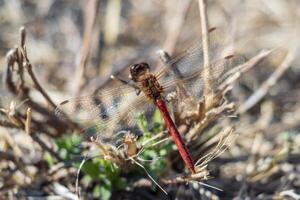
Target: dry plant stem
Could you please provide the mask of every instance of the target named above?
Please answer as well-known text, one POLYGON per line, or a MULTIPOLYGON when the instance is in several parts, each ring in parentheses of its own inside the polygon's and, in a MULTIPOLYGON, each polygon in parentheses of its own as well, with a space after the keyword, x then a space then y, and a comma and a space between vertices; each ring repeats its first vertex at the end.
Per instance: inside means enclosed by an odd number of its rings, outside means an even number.
MULTIPOLYGON (((30 127, 30 134, 29 134, 33 140, 34 141, 38 143, 41 147, 43 149, 47 151, 54 157, 59 161, 63 161, 58 154, 44 143, 40 138, 37 132, 32 131, 30 127)), ((26 129, 25 124, 20 125, 22 126, 16 126, 12 128, 15 128, 24 130, 26 129)), ((17 116, 14 117, 17 119, 18 119, 18 121, 22 122, 22 120, 17 116)), ((31 126, 31 121, 30 124, 31 126)), ((8 125, 10 124, 5 124, 8 125)), ((30 115, 32 114, 28 114, 30 115)), ((30 117, 32 116, 28 116, 30 117)))
POLYGON ((167 195, 169 194, 162 188, 163 187, 159 185, 158 182, 155 181, 153 177, 152 179, 152 177, 148 172, 144 166, 135 160, 131 158, 129 159, 131 160, 137 165, 142 168, 147 175, 151 180, 151 181, 155 183, 155 185, 156 185, 167 195))
MULTIPOLYGON (((245 63, 239 66, 234 67, 232 70, 228 71, 228 75, 229 77, 218 87, 219 91, 215 94, 215 98, 216 97, 220 95, 224 96, 226 93, 237 80, 241 75, 253 67, 260 62, 269 55, 272 51, 273 50, 269 50, 267 51, 263 51, 253 57, 245 63)), ((219 114, 228 109, 232 109, 234 105, 233 103, 227 103, 227 104, 213 109, 209 112, 207 112, 205 118, 198 124, 192 129, 191 128, 190 133, 187 134, 188 139, 190 140, 202 132, 202 130, 208 126, 214 119, 216 119, 219 114)))
MULTIPOLYGON (((163 49, 167 50, 170 54, 172 54, 174 50, 176 44, 178 40, 178 38, 184 24, 186 17, 188 13, 189 8, 191 4, 191 0, 186 0, 188 1, 182 1, 181 4, 182 6, 179 7, 180 10, 179 11, 177 10, 176 16, 167 20, 172 20, 172 25, 169 29, 166 36, 166 39, 163 45, 163 49)), ((158 63, 154 71, 159 71, 160 66, 158 63)))
POLYGON ((19 158, 17 158, 15 154, 11 152, 5 152, 0 150, 0 158, 1 162, 3 160, 9 160, 14 162, 17 163, 19 158))
MULTIPOLYGON (((24 27, 20 27, 20 42, 19 46, 9 51, 6 56, 7 68, 5 72, 4 78, 6 85, 10 92, 17 96, 22 100, 26 99, 26 104, 32 109, 47 117, 49 119, 47 125, 47 126, 51 126, 56 130, 58 134, 61 133, 61 129, 65 127, 66 123, 61 121, 54 117, 53 112, 39 104, 33 101, 29 95, 30 89, 26 87, 23 77, 24 67, 27 68, 29 75, 34 83, 35 87, 44 97, 48 103, 48 104, 52 105, 52 108, 56 107, 54 103, 38 81, 32 69, 32 66, 28 58, 25 44, 26 40, 26 32, 24 27), (13 71, 15 62, 16 63, 18 79, 15 81, 14 75, 13 71)), ((34 127, 48 134, 50 133, 44 128, 45 125, 41 126, 39 123, 34 122, 36 120, 32 119, 34 123, 34 127)), ((71 121, 67 121, 68 125, 73 128, 79 127, 71 121)))
MULTIPOLYGON (((255 56, 254 56, 245 63, 244 63, 234 68, 226 73, 229 75, 230 75, 230 78, 229 78, 220 85, 220 89, 221 91, 225 89, 228 85, 232 84, 244 73, 249 70, 253 67, 259 63, 264 59, 270 54, 274 51, 272 50, 263 50, 255 56)), ((226 74, 224 75, 228 76, 226 74)))
POLYGON ((205 180, 208 175, 208 171, 204 169, 204 170, 195 174, 191 175, 178 175, 173 177, 165 178, 161 179, 161 182, 165 184, 174 184, 187 183, 191 181, 201 180, 205 180))
POLYGON ((42 148, 43 149, 44 149, 48 152, 60 162, 63 162, 63 158, 62 160, 60 157, 54 150, 49 147, 41 140, 36 132, 32 132, 30 135, 36 143, 37 142, 42 148))
POLYGON ((32 69, 32 66, 27 56, 26 45, 25 47, 26 37, 26 31, 24 27, 21 27, 20 30, 20 41, 21 53, 24 60, 25 58, 25 62, 23 64, 24 66, 27 70, 29 75, 34 83, 35 87, 43 96, 51 106, 53 109, 57 107, 56 106, 55 104, 49 96, 45 91, 37 79, 32 69))
MULTIPOLYGON (((174 16, 170 18, 167 20, 172 20, 171 23, 172 24, 169 28, 166 38, 166 40, 164 43, 163 47, 171 54, 172 54, 178 39, 180 33, 184 24, 186 17, 188 13, 189 8, 192 1, 190 0, 188 0, 184 1, 178 1, 177 4, 172 3, 177 10, 175 10, 175 15, 176 13, 175 17, 173 13, 172 14, 174 16), (178 5, 179 4, 181 5, 178 6, 178 5)), ((170 10, 172 13, 174 9, 167 9, 170 10)))
POLYGON ((32 66, 29 62, 27 66, 26 67, 26 68, 28 72, 28 73, 33 81, 35 85, 35 87, 44 97, 54 110, 56 107, 56 105, 49 96, 43 88, 37 79, 32 69, 32 66))
POLYGON ((0 126, 6 127, 9 128, 19 128, 14 124, 9 121, 5 120, 3 120, 1 119, 0 122, 0 126))
MULTIPOLYGON (((211 72, 210 66, 209 47, 209 41, 208 28, 208 24, 207 13, 206 4, 205 0, 198 0, 199 10, 200 14, 201 26, 202 35, 203 53, 204 75, 204 83, 205 81, 204 88, 204 95, 205 97, 214 96, 214 93, 212 85, 211 72)), ((205 102, 206 107, 209 107, 209 98, 208 101, 205 102)))
POLYGON ((119 0, 111 0, 107 2, 107 4, 105 14, 105 26, 103 32, 104 30, 104 37, 105 43, 109 46, 115 43, 117 39, 120 29, 121 9, 122 6, 121 3, 123 1, 119 0))
POLYGON ((32 117, 32 113, 31 108, 28 108, 27 111, 27 113, 25 125, 25 132, 28 134, 32 133, 31 132, 31 123, 32 119, 31 121, 32 117))
POLYGON ((80 190, 79 185, 79 178, 80 172, 83 166, 87 161, 97 157, 100 157, 102 156, 96 156, 96 157, 92 157, 92 158, 85 157, 81 162, 77 171, 76 176, 76 182, 75 187, 77 199, 80 200, 81 198, 80 190))
POLYGON ((89 0, 86 5, 85 12, 85 25, 82 44, 79 55, 79 59, 76 70, 75 79, 74 84, 75 82, 75 86, 74 90, 77 95, 79 94, 82 87, 85 81, 84 79, 85 71, 90 51, 92 39, 92 33, 94 26, 97 13, 97 10, 98 0, 89 0))
POLYGON ((271 87, 275 85, 275 84, 278 80, 283 74, 291 65, 295 57, 296 49, 297 48, 294 48, 290 50, 284 60, 271 76, 264 82, 258 90, 253 94, 239 107, 238 112, 239 113, 241 114, 244 113, 251 108, 265 96, 271 88, 271 87))
POLYGON ((218 135, 220 135, 220 137, 216 138, 211 138, 219 140, 213 145, 212 144, 213 150, 211 147, 209 152, 210 153, 208 153, 200 158, 196 163, 196 167, 198 167, 202 168, 202 167, 207 165, 209 161, 213 160, 214 159, 224 152, 230 145, 233 139, 235 138, 234 133, 234 128, 232 127, 226 127, 217 134, 218 135))
POLYGON ((18 93, 22 90, 24 90, 24 76, 23 72, 24 72, 22 65, 22 60, 18 58, 21 57, 20 53, 17 47, 13 48, 15 49, 12 49, 7 53, 6 58, 6 63, 7 63, 5 72, 4 79, 6 86, 13 94, 20 94, 18 93), (17 63, 17 70, 20 81, 17 83, 16 84, 13 78, 14 64, 14 63, 17 63))
MULTIPOLYGON (((49 147, 39 138, 37 133, 36 132, 32 132, 32 130, 30 130, 31 134, 30 135, 34 141, 38 143, 41 147, 47 151, 59 161, 63 161, 62 160, 56 152, 49 147)), ((8 121, 2 120, 0 122, 0 126, 4 126, 4 127, 20 129, 21 128, 12 123, 8 121)))

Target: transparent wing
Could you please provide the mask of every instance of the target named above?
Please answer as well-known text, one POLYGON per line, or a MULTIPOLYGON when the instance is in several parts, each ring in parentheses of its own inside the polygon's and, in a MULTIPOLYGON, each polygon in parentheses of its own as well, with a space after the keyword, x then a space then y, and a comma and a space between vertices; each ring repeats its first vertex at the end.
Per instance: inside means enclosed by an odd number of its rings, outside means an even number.
MULTIPOLYGON (((168 74, 170 73, 181 78, 181 74, 178 74, 178 72, 184 73, 195 72, 195 69, 201 71, 203 67, 203 48, 201 38, 197 38, 192 44, 191 46, 172 59, 166 62, 164 67, 159 73, 164 74, 164 73, 168 74)), ((211 60, 217 60, 224 56, 233 53, 224 52, 225 48, 230 44, 225 40, 224 35, 219 29, 214 28, 210 30, 209 35, 210 40, 209 41, 209 52, 211 60)))
POLYGON ((64 101, 56 108, 55 113, 59 118, 65 118, 67 117, 83 125, 84 129, 84 139, 87 139, 94 135, 103 142, 115 143, 115 134, 122 130, 128 130, 139 135, 139 129, 138 125, 140 116, 144 113, 149 113, 155 111, 155 105, 142 94, 137 95, 134 89, 126 85, 121 86, 111 90, 104 90, 100 91, 96 94, 71 99, 64 101))
POLYGON ((109 120, 110 117, 118 114, 120 108, 123 104, 127 104, 130 106, 130 102, 137 96, 133 88, 127 85, 120 85, 114 89, 106 90, 102 90, 94 94, 83 96, 76 98, 69 99, 62 102, 58 105, 55 111, 56 116, 61 117, 59 118, 64 118, 68 117, 75 121, 80 123, 85 122, 96 120, 100 118, 104 120, 109 120))
MULTIPOLYGON (((172 59, 166 62, 164 67, 157 73, 161 81, 166 93, 169 93, 176 90, 176 88, 184 89, 190 95, 194 97, 198 100, 202 97, 205 83, 204 80, 203 46, 202 48, 201 38, 197 38, 191 47, 187 49, 172 59)), ((224 33, 218 29, 214 28, 209 33, 209 51, 211 63, 209 67, 211 73, 209 78, 212 84, 205 87, 210 87, 214 90, 222 83, 233 67, 243 63, 245 59, 242 56, 234 54, 234 53, 231 49, 232 41, 226 40, 224 33)))
MULTIPOLYGON (((205 83, 204 80, 204 72, 202 66, 195 65, 195 69, 187 71, 182 69, 181 67, 176 67, 177 73, 181 74, 179 79, 176 76, 168 77, 161 83, 165 89, 166 93, 169 93, 176 90, 178 86, 185 89, 188 93, 190 95, 199 100, 203 95, 203 91, 205 83)), ((215 61, 211 63, 210 67, 211 75, 208 79, 211 79, 212 84, 210 87, 215 90, 223 81, 231 75, 230 72, 234 67, 239 65, 243 63, 245 59, 239 55, 230 55, 215 61)))
MULTIPOLYGON (((149 102, 143 93, 138 96, 133 88, 127 85, 123 85, 111 90, 103 90, 96 94, 68 100, 61 103, 56 110, 56 115, 63 118, 67 116, 78 122, 87 122, 92 124, 86 131, 86 136, 99 135, 105 141, 111 141, 115 133, 121 130, 128 130, 135 132, 139 129, 138 125, 141 114, 152 113, 155 109, 153 102, 149 102)), ((197 98, 201 97, 204 83, 203 78, 203 53, 200 39, 188 49, 178 56, 166 63, 166 67, 158 73, 158 76, 168 71, 174 72, 175 76, 165 76, 163 84, 166 94, 176 90, 176 86, 182 84, 190 94, 197 98)), ((228 70, 232 65, 233 61, 231 56, 217 60, 214 58, 222 54, 218 50, 223 43, 220 40, 219 34, 215 30, 210 32, 210 46, 212 60, 216 60, 211 64, 211 68, 213 83, 214 88, 222 79, 222 74, 228 70)))

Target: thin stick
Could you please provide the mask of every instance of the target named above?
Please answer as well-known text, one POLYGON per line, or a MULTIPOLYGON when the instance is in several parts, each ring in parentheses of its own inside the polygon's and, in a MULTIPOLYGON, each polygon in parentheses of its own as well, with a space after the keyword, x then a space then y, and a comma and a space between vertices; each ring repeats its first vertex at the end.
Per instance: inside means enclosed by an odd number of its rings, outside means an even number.
MULTIPOLYGON (((170 1, 171 2, 171 6, 176 6, 178 7, 170 10, 173 10, 171 11, 176 13, 177 14, 172 13, 172 16, 175 16, 173 17, 168 17, 168 21, 170 25, 166 35, 166 39, 163 45, 163 49, 164 49, 169 52, 168 53, 172 55, 174 50, 180 34, 183 29, 184 28, 182 28, 186 19, 190 6, 192 2, 191 0, 186 0, 184 1, 178 1, 178 4, 174 4, 174 3, 170 1)), ((159 63, 158 62, 157 64, 154 71, 159 71, 157 70, 161 67, 159 63)))
POLYGON ((162 132, 160 133, 159 133, 152 137, 142 143, 142 146, 145 146, 149 143, 157 139, 158 138, 163 136, 165 134, 162 132))
POLYGON ((75 81, 74 92, 78 95, 83 86, 85 82, 85 72, 88 60, 90 54, 90 50, 92 43, 92 35, 94 28, 95 23, 97 14, 98 0, 91 0, 86 3, 86 5, 84 14, 84 31, 83 35, 82 44, 79 54, 79 60, 76 67, 75 81))
POLYGON ((207 184, 203 182, 197 181, 193 181, 199 184, 207 187, 210 188, 223 192, 223 190, 214 186, 207 184))
POLYGON ((170 137, 166 137, 168 138, 165 138, 151 145, 151 146, 155 146, 166 141, 170 139, 170 137))
MULTIPOLYGON (((205 81, 204 88, 204 93, 205 97, 214 96, 213 93, 214 93, 212 85, 211 72, 210 66, 209 47, 208 25, 207 14, 206 5, 205 0, 198 0, 200 16, 201 25, 202 37, 203 56, 204 70, 204 83, 205 81)), ((210 101, 206 101, 206 105, 210 101)))
POLYGON ((56 161, 63 162, 63 160, 64 159, 60 158, 59 154, 56 153, 58 152, 56 152, 50 147, 42 141, 39 137, 38 133, 34 132, 31 132, 30 136, 31 136, 34 141, 38 143, 41 147, 41 148, 45 150, 49 153, 54 157, 58 160, 56 161))
POLYGON ((51 106, 51 107, 55 109, 56 108, 56 104, 55 104, 47 93, 40 84, 34 73, 32 69, 32 66, 29 62, 26 67, 26 68, 28 72, 28 73, 33 81, 35 85, 35 87, 43 96, 51 106))
POLYGON ((80 172, 84 164, 88 161, 98 157, 103 158, 103 156, 99 155, 91 157, 88 157, 88 155, 86 155, 81 162, 76 174, 76 179, 75 188, 77 199, 75 200, 80 200, 81 198, 80 190, 79 185, 79 178, 80 172))
POLYGON ((159 185, 158 182, 157 183, 154 179, 148 172, 144 166, 135 160, 131 158, 129 159, 131 160, 137 165, 143 169, 147 175, 160 189, 167 195, 169 194, 162 188, 163 187, 159 185))
POLYGON ((23 27, 21 27, 20 30, 20 42, 21 48, 20 48, 22 55, 25 60, 24 64, 23 64, 26 69, 27 69, 28 73, 32 80, 35 86, 35 87, 42 95, 52 107, 52 108, 56 108, 56 106, 55 104, 50 97, 43 88, 36 77, 32 69, 32 66, 28 58, 25 44, 26 40, 26 29, 23 27))
POLYGON ((25 126, 25 131, 27 134, 31 134, 31 125, 32 127, 31 123, 32 119, 31 121, 32 117, 32 112, 31 108, 28 108, 27 111, 26 121, 25 126))
POLYGON ((77 198, 76 200, 80 200, 81 199, 81 195, 79 185, 79 179, 80 171, 86 161, 87 161, 85 157, 81 162, 76 174, 76 180, 75 187, 75 191, 77 198))
POLYGON ((251 108, 265 96, 271 88, 273 86, 277 83, 278 80, 283 74, 291 65, 295 57, 296 50, 296 46, 295 48, 291 49, 288 53, 284 60, 280 65, 265 82, 261 85, 259 89, 246 100, 246 102, 241 105, 238 110, 238 113, 242 114, 243 113, 244 113, 251 108))
POLYGON ((19 127, 12 123, 12 122, 5 120, 0 119, 0 126, 6 127, 9 128, 14 128, 18 129, 19 127))

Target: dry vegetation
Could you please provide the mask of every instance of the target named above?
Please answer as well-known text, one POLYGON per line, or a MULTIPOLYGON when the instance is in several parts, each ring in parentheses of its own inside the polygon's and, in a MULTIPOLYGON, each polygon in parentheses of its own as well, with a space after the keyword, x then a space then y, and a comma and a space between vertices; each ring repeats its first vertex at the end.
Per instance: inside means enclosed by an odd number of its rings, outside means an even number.
MULTIPOLYGON (((29 0, 25 1, 0 1, 0 45, 1 61, 0 74, 2 79, 0 105, 0 199, 43 199, 48 197, 58 199, 76 199, 78 194, 83 199, 300 199, 300 125, 300 104, 299 17, 300 2, 296 0, 282 1, 234 0, 216 1, 186 0, 148 1, 138 0, 124 1, 118 0, 60 1, 50 0, 38 1, 29 0), (176 63, 170 63, 171 58, 184 50, 196 41, 203 43, 203 80, 200 99, 195 99, 187 88, 178 86, 176 96, 170 97, 174 112, 174 118, 196 164, 196 174, 189 174, 167 133, 160 115, 154 112, 153 120, 156 126, 152 127, 147 120, 140 118, 139 123, 145 135, 139 138, 132 134, 119 134, 123 148, 118 148, 95 137, 87 141, 81 139, 83 124, 69 118, 61 118, 54 114, 58 104, 63 100, 92 93, 98 94, 107 89, 116 88, 119 82, 110 78, 111 73, 120 78, 128 76, 128 65, 145 60, 155 69, 159 69, 164 65, 174 70, 176 63), (84 146, 90 157, 85 157, 80 147, 84 146), (222 60, 218 60, 228 52, 235 53, 222 60), (214 69, 222 69, 216 74, 214 69), (217 33, 215 38, 210 32, 217 33)), ((185 63, 190 66, 191 61, 185 63)))

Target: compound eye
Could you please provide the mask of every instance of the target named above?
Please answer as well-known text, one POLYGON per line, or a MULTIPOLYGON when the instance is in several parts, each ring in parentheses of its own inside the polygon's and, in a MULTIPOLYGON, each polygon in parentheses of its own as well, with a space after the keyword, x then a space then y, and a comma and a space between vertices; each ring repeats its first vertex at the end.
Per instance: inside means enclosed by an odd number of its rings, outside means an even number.
POLYGON ((137 72, 136 71, 137 64, 133 64, 135 65, 131 66, 131 69, 133 72, 137 72))
POLYGON ((137 64, 133 64, 135 65, 131 66, 130 71, 132 74, 136 74, 138 70, 138 65, 137 64))
POLYGON ((148 70, 150 69, 149 65, 146 63, 141 63, 142 66, 148 70))
POLYGON ((135 64, 131 66, 130 69, 130 77, 133 81, 137 81, 140 69, 140 64, 135 64))

